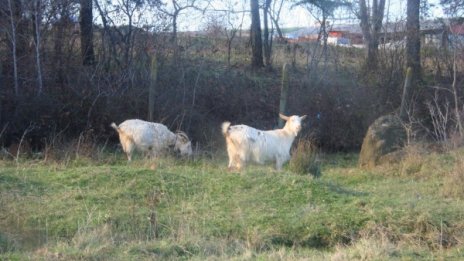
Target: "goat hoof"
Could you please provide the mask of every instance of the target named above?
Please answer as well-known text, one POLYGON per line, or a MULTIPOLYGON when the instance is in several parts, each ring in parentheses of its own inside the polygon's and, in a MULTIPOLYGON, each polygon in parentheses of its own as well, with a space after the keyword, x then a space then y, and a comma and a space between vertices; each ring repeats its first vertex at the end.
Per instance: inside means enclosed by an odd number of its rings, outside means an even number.
POLYGON ((156 170, 157 166, 157 164, 156 163, 152 163, 150 166, 151 171, 152 170, 156 170))

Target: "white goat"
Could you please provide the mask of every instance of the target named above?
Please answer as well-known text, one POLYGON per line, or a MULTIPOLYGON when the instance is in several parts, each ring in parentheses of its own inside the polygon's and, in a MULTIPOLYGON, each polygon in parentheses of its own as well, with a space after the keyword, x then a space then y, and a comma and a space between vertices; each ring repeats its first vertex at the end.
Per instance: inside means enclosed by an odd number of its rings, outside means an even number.
POLYGON ((301 129, 301 121, 306 118, 306 115, 300 117, 295 115, 290 117, 279 114, 280 118, 286 121, 284 128, 280 129, 264 131, 260 130, 244 125, 240 125, 230 126, 231 122, 224 122, 222 125, 222 131, 225 137, 229 161, 228 167, 230 170, 235 168, 241 170, 249 160, 258 163, 263 164, 268 161, 275 161, 275 166, 277 170, 281 170, 283 164, 290 159, 290 148, 295 138, 301 129))
POLYGON ((151 154, 151 156, 155 157, 164 151, 173 146, 175 150, 179 152, 183 156, 192 156, 192 150, 191 143, 186 134, 182 132, 178 132, 175 134, 168 129, 165 125, 136 119, 123 121, 118 127, 114 122, 110 125, 118 132, 120 141, 123 149, 127 156, 129 161, 131 161, 133 151, 136 149, 142 152, 151 154))

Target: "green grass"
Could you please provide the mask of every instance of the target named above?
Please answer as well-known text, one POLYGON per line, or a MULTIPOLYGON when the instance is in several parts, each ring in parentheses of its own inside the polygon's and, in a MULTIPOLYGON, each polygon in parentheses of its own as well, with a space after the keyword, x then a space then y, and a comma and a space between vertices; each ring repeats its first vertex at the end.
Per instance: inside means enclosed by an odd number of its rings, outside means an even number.
POLYGON ((413 176, 400 171, 408 162, 367 171, 356 168, 356 156, 351 154, 322 156, 320 178, 293 173, 288 170, 279 173, 266 166, 250 166, 241 174, 226 171, 226 159, 213 160, 201 159, 189 162, 167 158, 159 160, 154 168, 149 161, 137 160, 129 164, 121 157, 116 161, 114 155, 109 155, 110 160, 106 162, 83 159, 65 162, 45 163, 38 161, 0 161, 0 260, 46 259, 71 260, 81 259, 108 260, 180 259, 209 260, 295 260, 309 258, 313 260, 373 260, 464 259, 464 204, 460 196, 450 196, 443 192, 447 173, 453 170, 454 159, 463 156, 462 151, 441 155, 432 155, 413 163, 422 165, 413 176))

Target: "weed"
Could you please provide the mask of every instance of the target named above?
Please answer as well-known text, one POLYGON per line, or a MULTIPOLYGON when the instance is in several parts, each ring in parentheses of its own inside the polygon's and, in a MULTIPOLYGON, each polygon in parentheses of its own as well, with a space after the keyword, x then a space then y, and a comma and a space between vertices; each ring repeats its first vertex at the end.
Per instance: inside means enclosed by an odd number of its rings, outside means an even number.
POLYGON ((452 170, 446 173, 445 173, 443 186, 442 191, 443 195, 449 197, 453 197, 457 198, 464 199, 464 160, 461 155, 456 155, 456 162, 452 170))
POLYGON ((292 157, 289 163, 289 169, 293 172, 300 174, 310 174, 315 177, 321 177, 321 170, 320 163, 318 159, 317 151, 316 147, 311 140, 302 139, 298 141, 295 149, 293 150, 292 157))

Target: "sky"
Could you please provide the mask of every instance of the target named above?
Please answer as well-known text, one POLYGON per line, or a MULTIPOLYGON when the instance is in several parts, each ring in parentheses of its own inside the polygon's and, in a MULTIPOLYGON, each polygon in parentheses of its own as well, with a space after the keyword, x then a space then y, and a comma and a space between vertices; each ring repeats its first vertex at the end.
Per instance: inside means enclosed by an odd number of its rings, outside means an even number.
MULTIPOLYGON (((204 14, 191 8, 183 10, 178 19, 178 31, 197 31, 204 30, 209 19, 213 16, 222 21, 224 26, 239 28, 238 24, 242 23, 242 29, 250 28, 249 0, 211 0, 209 10, 204 14), (212 11, 212 9, 217 10, 235 10, 237 15, 229 17, 227 12, 212 11), (232 20, 232 24, 227 22, 232 20)), ((317 26, 318 22, 305 8, 291 5, 295 1, 285 0, 279 21, 280 28, 317 26)), ((406 6, 407 0, 387 0, 385 9, 386 15, 384 22, 391 22, 405 19, 406 15, 406 6)), ((352 12, 347 10, 337 11, 328 21, 333 24, 348 24, 359 23, 352 12)), ((428 19, 443 17, 443 13, 438 0, 427 0, 430 6, 428 19)), ((149 12, 144 14, 144 20, 150 20, 155 19, 149 12)), ((128 22, 124 19, 114 21, 118 24, 124 24, 128 22)), ((208 1, 198 0, 197 3, 205 3, 208 1)), ((119 0, 108 0, 118 4, 119 0)), ((168 0, 163 1, 167 3, 172 2, 168 0)), ((179 0, 180 3, 188 0, 179 0)))
MULTIPOLYGON (((282 10, 280 21, 281 28, 292 27, 305 27, 317 25, 317 20, 312 17, 307 10, 301 7, 291 7, 291 1, 287 1, 286 5, 282 10)), ((204 29, 206 20, 201 14, 194 14, 190 12, 187 12, 179 18, 179 28, 184 31, 194 31, 204 29)), ((406 15, 406 0, 387 0, 385 11, 389 13, 388 19, 391 21, 405 19, 406 15)), ((219 0, 213 0, 212 6, 217 9, 227 9, 227 3, 231 3, 233 8, 237 10, 249 9, 249 2, 241 0, 227 0, 223 1, 219 0)), ((332 23, 358 23, 353 14, 347 11, 342 12, 337 12, 332 19, 332 23), (351 19, 346 19, 347 17, 351 17, 351 19), (339 18, 345 18, 342 20, 339 18)), ((443 12, 439 4, 439 0, 428 0, 428 3, 434 6, 429 9, 430 17, 443 17, 443 12)), ((245 15, 243 22, 243 28, 248 28, 250 24, 249 15, 245 15)))

